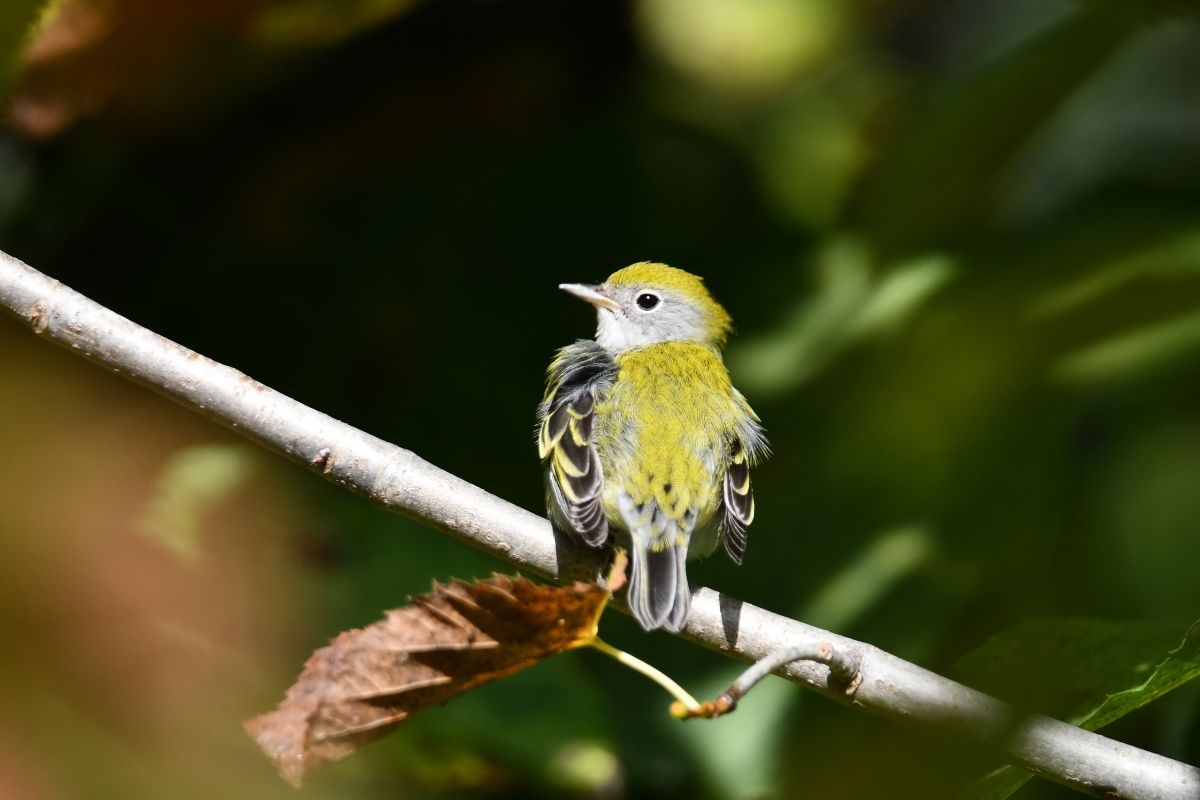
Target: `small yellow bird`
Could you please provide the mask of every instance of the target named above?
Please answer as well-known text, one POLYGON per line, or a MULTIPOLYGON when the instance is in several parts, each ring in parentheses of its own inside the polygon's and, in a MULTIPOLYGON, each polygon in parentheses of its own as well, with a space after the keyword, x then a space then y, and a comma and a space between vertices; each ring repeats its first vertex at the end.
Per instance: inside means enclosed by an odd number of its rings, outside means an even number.
POLYGON ((604 546, 611 532, 631 552, 628 604, 642 628, 680 631, 686 623, 690 600, 685 559, 710 555, 721 538, 729 558, 740 565, 754 511, 749 471, 768 451, 758 416, 732 384, 720 353, 732 327, 729 315, 711 296, 699 277, 664 264, 641 262, 615 272, 601 285, 563 284, 559 288, 595 306, 599 322, 595 340, 580 340, 560 350, 548 369, 547 388, 538 412, 538 447, 547 472, 547 507, 554 526, 593 547, 604 546))

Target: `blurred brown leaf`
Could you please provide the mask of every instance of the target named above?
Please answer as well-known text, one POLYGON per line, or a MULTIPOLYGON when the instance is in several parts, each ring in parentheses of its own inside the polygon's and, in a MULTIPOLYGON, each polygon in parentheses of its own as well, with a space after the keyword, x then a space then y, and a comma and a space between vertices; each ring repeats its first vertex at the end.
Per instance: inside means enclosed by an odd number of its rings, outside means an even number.
MULTIPOLYGON (((247 721, 246 728, 291 784, 298 785, 311 770, 349 755, 359 747, 381 737, 412 714, 430 706, 440 704, 475 687, 510 674, 557 653, 592 643, 609 591, 595 584, 579 583, 566 587, 539 585, 519 577, 498 576, 473 583, 434 584, 432 593, 415 597, 409 606, 388 612, 385 619, 367 627, 342 633, 328 646, 315 652, 276 710, 247 721)), ((612 574, 622 575, 620 563, 612 574)))
POLYGON ((158 0, 56 0, 48 4, 39 23, 34 27, 20 60, 18 76, 8 111, 10 125, 28 138, 45 139, 58 135, 82 116, 112 105, 120 117, 143 124, 173 119, 237 93, 274 74, 269 68, 260 75, 256 63, 282 55, 280 49, 299 50, 333 45, 360 32, 403 15, 415 5, 415 0, 158 0), (236 81, 230 78, 229 63, 239 64, 236 81))
POLYGON ((146 111, 177 94, 180 75, 193 64, 203 43, 215 35, 228 37, 247 24, 265 0, 215 0, 208 2, 185 0, 149 4, 138 0, 60 0, 50 5, 31 36, 21 60, 21 69, 9 110, 10 123, 19 131, 30 138, 50 138, 65 129, 79 117, 105 106, 118 94, 123 92, 125 103, 146 111))

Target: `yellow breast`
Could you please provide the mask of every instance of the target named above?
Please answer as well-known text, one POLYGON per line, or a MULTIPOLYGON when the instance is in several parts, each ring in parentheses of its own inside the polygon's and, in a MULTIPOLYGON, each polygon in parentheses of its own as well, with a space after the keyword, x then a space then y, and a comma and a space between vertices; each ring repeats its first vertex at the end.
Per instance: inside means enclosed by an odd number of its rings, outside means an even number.
POLYGON ((689 342, 666 342, 628 350, 616 357, 619 373, 596 411, 595 439, 606 479, 604 510, 615 520, 616 492, 623 491, 639 506, 652 499, 672 518, 685 523, 688 530, 705 523, 718 506, 721 475, 717 465, 727 464, 730 438, 745 420, 745 410, 735 399, 728 373, 718 354, 706 346, 689 342))

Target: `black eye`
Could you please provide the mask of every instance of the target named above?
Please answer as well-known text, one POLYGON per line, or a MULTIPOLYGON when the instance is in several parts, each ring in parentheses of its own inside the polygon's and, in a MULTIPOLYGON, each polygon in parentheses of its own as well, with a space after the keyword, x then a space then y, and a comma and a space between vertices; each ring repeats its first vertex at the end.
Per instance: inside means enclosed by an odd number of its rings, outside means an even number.
POLYGON ((644 311, 649 311, 658 306, 660 299, 657 295, 650 293, 641 293, 636 299, 636 303, 639 308, 644 311))

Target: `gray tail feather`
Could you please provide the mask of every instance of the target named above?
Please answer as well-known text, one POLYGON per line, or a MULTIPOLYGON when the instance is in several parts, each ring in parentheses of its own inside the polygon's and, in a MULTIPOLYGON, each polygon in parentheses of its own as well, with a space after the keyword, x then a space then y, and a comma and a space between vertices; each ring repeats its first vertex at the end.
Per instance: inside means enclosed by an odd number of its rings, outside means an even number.
POLYGON ((686 574, 686 548, 671 546, 658 551, 634 544, 632 554, 627 601, 636 620, 647 631, 662 627, 675 632, 682 630, 688 616, 690 595, 686 574))

